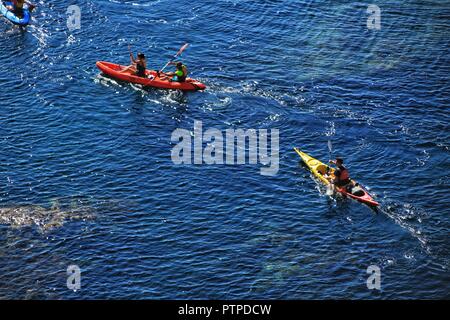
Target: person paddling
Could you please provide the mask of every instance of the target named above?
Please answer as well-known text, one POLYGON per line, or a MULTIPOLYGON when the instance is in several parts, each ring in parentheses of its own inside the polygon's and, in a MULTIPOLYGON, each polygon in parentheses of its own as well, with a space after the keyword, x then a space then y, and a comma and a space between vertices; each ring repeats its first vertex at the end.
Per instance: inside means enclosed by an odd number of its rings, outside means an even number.
POLYGON ((337 167, 334 172, 334 179, 330 179, 330 183, 331 181, 335 190, 336 186, 337 188, 341 188, 350 184, 352 182, 351 181, 348 169, 342 164, 344 163, 343 159, 338 157, 334 161, 330 159, 330 163, 335 164, 337 167))
POLYGON ((137 76, 142 77, 146 77, 146 72, 147 64, 145 55, 142 53, 138 53, 137 55, 137 59, 133 59, 135 58, 130 50, 130 55, 131 65, 122 70, 121 73, 125 73, 131 71, 137 76))
POLYGON ((7 9, 15 14, 20 17, 23 17, 23 14, 24 4, 27 4, 28 8, 28 9, 31 13, 35 7, 35 5, 25 0, 12 0, 12 5, 10 5, 6 6, 7 9))
POLYGON ((185 82, 188 74, 188 70, 186 66, 181 62, 171 62, 168 64, 172 65, 176 65, 176 71, 174 72, 164 73, 165 76, 161 76, 161 79, 164 80, 170 79, 171 82, 185 82))

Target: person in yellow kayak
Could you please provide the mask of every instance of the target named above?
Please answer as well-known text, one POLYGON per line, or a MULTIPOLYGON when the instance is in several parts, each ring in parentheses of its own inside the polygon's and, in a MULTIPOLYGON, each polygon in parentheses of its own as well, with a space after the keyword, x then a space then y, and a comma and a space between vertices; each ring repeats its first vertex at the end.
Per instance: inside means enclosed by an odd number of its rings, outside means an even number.
POLYGON ((168 79, 172 82, 185 82, 187 78, 188 73, 188 69, 187 68, 182 62, 170 62, 170 65, 175 65, 176 67, 176 71, 163 74, 166 76, 161 76, 162 81, 163 80, 167 80, 168 79))
POLYGON ((137 55, 137 59, 135 59, 132 52, 130 50, 130 55, 131 65, 122 70, 121 73, 125 73, 131 71, 137 76, 142 77, 146 77, 146 73, 147 63, 145 55, 142 53, 138 53, 137 55))
POLYGON ((20 17, 23 17, 23 14, 24 4, 27 4, 28 8, 28 9, 31 13, 35 7, 35 5, 25 0, 13 0, 11 1, 12 5, 10 5, 6 6, 7 9, 12 12, 16 15, 20 17))
POLYGON ((330 182, 332 183, 333 187, 333 189, 340 188, 347 186, 351 183, 351 181, 348 169, 344 166, 344 162, 342 158, 337 157, 334 161, 330 159, 330 163, 335 164, 337 168, 335 169, 334 174, 334 179, 330 177, 330 182))

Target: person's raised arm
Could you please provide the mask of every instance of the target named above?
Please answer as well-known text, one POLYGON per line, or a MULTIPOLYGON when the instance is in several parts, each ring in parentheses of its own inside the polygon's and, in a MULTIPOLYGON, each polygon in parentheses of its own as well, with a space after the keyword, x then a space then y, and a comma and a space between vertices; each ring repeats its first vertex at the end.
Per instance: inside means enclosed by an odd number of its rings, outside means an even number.
POLYGON ((135 64, 136 62, 136 60, 135 60, 133 55, 130 51, 130 58, 131 64, 135 64))
POLYGON ((28 10, 31 12, 35 9, 36 5, 26 0, 23 2, 26 3, 28 6, 28 10))
POLYGON ((132 65, 133 63, 134 65, 135 61, 133 54, 131 50, 131 46, 129 44, 128 46, 130 57, 130 61, 132 65))

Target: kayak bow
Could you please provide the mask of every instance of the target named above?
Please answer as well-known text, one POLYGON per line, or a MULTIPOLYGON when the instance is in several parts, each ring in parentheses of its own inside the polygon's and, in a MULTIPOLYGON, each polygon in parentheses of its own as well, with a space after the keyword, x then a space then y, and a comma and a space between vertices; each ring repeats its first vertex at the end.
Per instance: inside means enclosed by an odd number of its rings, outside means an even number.
MULTIPOLYGON (((334 178, 334 169, 296 148, 293 148, 296 152, 301 158, 305 164, 313 174, 317 178, 325 185, 330 185, 330 181, 326 177, 334 178)), ((365 188, 352 179, 352 183, 353 187, 350 191, 345 187, 336 187, 336 190, 343 195, 349 197, 367 205, 372 207, 376 207, 380 204, 375 201, 371 195, 365 190, 365 188)))
POLYGON ((186 91, 190 91, 205 90, 207 86, 195 79, 187 78, 185 82, 173 82, 169 80, 165 80, 160 77, 157 71, 151 70, 146 70, 146 77, 141 77, 134 75, 132 71, 127 72, 123 73, 121 71, 127 67, 109 62, 100 61, 95 64, 105 74, 110 77, 115 79, 131 83, 138 84, 142 85, 146 87, 151 87, 163 89, 169 89, 186 91))

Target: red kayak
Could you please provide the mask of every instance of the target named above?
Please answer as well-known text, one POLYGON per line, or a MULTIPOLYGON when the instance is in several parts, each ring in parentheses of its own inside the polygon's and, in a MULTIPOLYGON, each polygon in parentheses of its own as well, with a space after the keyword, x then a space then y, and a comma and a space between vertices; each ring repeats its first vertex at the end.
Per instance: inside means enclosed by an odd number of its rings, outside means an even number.
MULTIPOLYGON (((151 87, 163 89, 170 89, 186 91, 206 90, 206 85, 194 79, 187 78, 185 82, 173 82, 166 79, 161 79, 157 72, 153 70, 146 70, 146 77, 142 77, 136 76, 132 71, 120 72, 127 67, 109 62, 98 61, 96 64, 99 69, 105 74, 110 77, 115 79, 131 83, 138 84, 142 85, 146 87, 151 87)), ((163 72, 160 76, 164 76, 163 72)))

